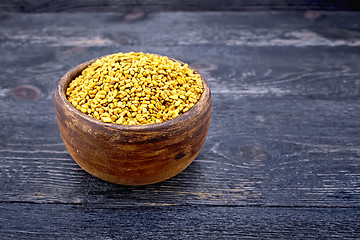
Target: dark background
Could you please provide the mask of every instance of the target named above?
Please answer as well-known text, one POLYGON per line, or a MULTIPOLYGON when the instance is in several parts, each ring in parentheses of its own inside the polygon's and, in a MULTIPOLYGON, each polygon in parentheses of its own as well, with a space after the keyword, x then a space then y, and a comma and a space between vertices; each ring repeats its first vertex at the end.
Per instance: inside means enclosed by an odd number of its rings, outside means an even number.
POLYGON ((359 1, 244 1, 166 0, 118 1, 51 1, 1 0, 0 6, 0 239, 345 239, 360 239, 360 12, 359 1), (64 147, 58 130, 53 97, 59 79, 70 69, 87 60, 121 51, 140 51, 161 54, 186 62, 204 76, 211 88, 213 100, 212 121, 207 139, 199 155, 185 171, 167 181, 147 186, 134 187, 117 185, 100 180, 84 172, 74 161, 64 147))
POLYGON ((0 11, 13 12, 56 12, 67 11, 71 12, 92 11, 101 11, 108 12, 121 11, 121 12, 133 10, 135 8, 140 8, 146 11, 231 11, 253 11, 257 10, 266 11, 273 10, 290 11, 317 10, 355 11, 360 10, 360 6, 359 1, 353 0, 326 0, 328 1, 320 0, 255 0, 193 0, 91 0, 87 1, 71 0, 62 0, 58 1, 44 0, 2 0, 0 4, 0 11))

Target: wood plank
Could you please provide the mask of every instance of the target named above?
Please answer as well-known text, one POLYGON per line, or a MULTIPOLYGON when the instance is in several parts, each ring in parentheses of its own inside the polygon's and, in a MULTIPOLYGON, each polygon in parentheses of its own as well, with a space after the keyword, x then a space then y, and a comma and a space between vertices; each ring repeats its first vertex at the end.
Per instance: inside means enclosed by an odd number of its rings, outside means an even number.
POLYGON ((51 239, 55 238, 70 239, 186 239, 237 239, 241 238, 248 239, 320 239, 355 239, 360 237, 359 224, 360 209, 295 208, 228 207, 180 206, 125 207, 121 208, 100 205, 80 206, 67 205, 9 204, 0 204, 0 232, 3 239, 51 239))
POLYGON ((311 1, 305 0, 255 0, 251 1, 241 0, 234 1, 228 0, 219 1, 215 0, 209 0, 205 1, 197 0, 137 0, 136 2, 129 0, 115 0, 111 1, 99 0, 89 0, 85 3, 79 0, 73 1, 68 0, 56 1, 36 1, 24 0, 20 1, 2 0, 0 6, 0 11, 29 12, 38 12, 81 11, 130 11, 134 9, 137 11, 192 11, 228 11, 281 10, 339 10, 356 11, 360 9, 359 2, 352 0, 326 0, 315 0, 311 1))
POLYGON ((0 39, 1 69, 0 82, 0 180, 2 184, 0 199, 2 203, 18 203, 103 204, 119 206, 147 206, 152 204, 238 206, 274 206, 359 207, 360 191, 359 173, 360 168, 359 109, 360 83, 359 27, 353 21, 359 17, 358 13, 333 13, 325 15, 325 19, 308 20, 300 13, 269 14, 227 13, 164 13, 150 14, 142 21, 126 22, 121 15, 92 13, 76 15, 60 13, 32 15, 20 14, 7 15, 1 20, 0 39), (53 102, 53 95, 58 80, 70 68, 86 60, 114 52, 131 50, 160 53, 189 63, 208 79, 213 95, 213 116, 208 138, 200 154, 191 166, 181 174, 165 182, 145 187, 125 187, 107 183, 90 176, 81 170, 70 157, 63 145, 58 132, 53 102), (289 41, 289 33, 299 33, 299 29, 305 34, 289 41), (215 34, 225 25, 226 38, 215 34), (130 40, 113 40, 127 32, 130 40), (152 31, 159 29, 158 34, 146 34, 141 32, 147 28, 152 31), (192 22, 198 24, 203 31, 195 31, 192 22), (174 30, 169 33, 170 27, 162 23, 167 19, 174 30), (330 34, 331 27, 339 30, 330 34), (46 26, 49 22, 53 24, 51 28, 46 26), (184 19, 186 23, 176 25, 184 19), (281 22, 289 24, 276 25, 281 22))
POLYGON ((1 19, 0 44, 5 49, 29 46, 50 47, 56 48, 61 47, 69 48, 69 52, 74 51, 83 51, 83 47, 116 47, 119 51, 125 46, 137 47, 144 46, 176 46, 201 45, 208 46, 210 50, 219 45, 251 47, 333 47, 341 46, 350 47, 359 47, 360 43, 359 24, 358 26, 359 13, 325 12, 311 18, 302 12, 289 13, 277 12, 268 13, 264 12, 239 13, 233 12, 224 14, 220 12, 194 13, 187 12, 175 12, 171 13, 151 13, 137 19, 131 20, 126 19, 126 15, 119 13, 81 13, 73 14, 69 13, 57 14, 4 14, 1 19))

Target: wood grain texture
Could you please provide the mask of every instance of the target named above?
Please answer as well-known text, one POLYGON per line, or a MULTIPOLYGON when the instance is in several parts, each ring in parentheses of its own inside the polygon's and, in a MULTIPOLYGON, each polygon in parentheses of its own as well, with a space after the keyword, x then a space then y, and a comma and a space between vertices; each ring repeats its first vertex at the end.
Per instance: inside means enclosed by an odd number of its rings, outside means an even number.
POLYGON ((241 0, 224 0, 220 1, 214 0, 209 0, 205 1, 199 0, 139 0, 135 1, 127 0, 114 0, 110 1, 102 0, 89 0, 85 2, 78 0, 45 1, 45 0, 36 1, 26 0, 17 1, 7 0, 2 0, 0 6, 0 11, 27 12, 54 12, 65 11, 78 12, 89 11, 124 12, 129 11, 136 15, 140 14, 145 11, 233 11, 275 10, 339 10, 356 11, 360 9, 359 3, 354 0, 266 0, 255 0, 251 1, 241 0))
MULTIPOLYGON (((84 13, 75 15, 67 13, 45 14, 5 14, 0 18, 0 53, 2 57, 0 67, 0 169, 1 235, 11 239, 24 233, 24 238, 38 238, 45 228, 34 229, 32 219, 52 219, 54 224, 46 227, 52 235, 46 235, 42 238, 58 236, 57 225, 69 230, 67 237, 74 238, 79 226, 70 221, 63 222, 64 216, 79 220, 83 226, 92 222, 99 229, 104 226, 94 216, 107 216, 108 225, 97 232, 104 238, 121 228, 126 229, 125 237, 138 234, 128 218, 119 218, 121 212, 130 218, 135 214, 143 214, 140 221, 147 221, 155 216, 164 216, 158 219, 159 226, 168 226, 168 219, 174 217, 173 226, 183 226, 184 231, 175 233, 206 238, 226 234, 234 236, 289 239, 292 235, 298 238, 358 238, 360 191, 360 86, 359 13, 326 12, 312 18, 301 12, 283 13, 276 12, 236 13, 152 13, 136 20, 126 20, 123 14, 84 13), (105 182, 89 175, 78 167, 64 147, 58 131, 53 101, 54 91, 59 80, 69 69, 89 59, 120 51, 141 51, 161 54, 187 62, 204 76, 212 90, 213 105, 212 118, 208 137, 199 155, 184 172, 164 182, 144 187, 125 187, 105 182), (170 205, 178 210, 180 215, 171 215, 170 205), (200 232, 194 232, 193 223, 200 223, 200 232), (16 230, 14 225, 20 218, 25 220, 16 230), (229 226, 247 226, 238 230, 229 226), (195 219, 187 224, 185 219, 195 219)), ((150 238, 156 235, 145 226, 143 233, 150 238)), ((164 229, 164 236, 174 236, 173 228, 164 229)))
MULTIPOLYGON (((235 12, 223 13, 211 12, 205 13, 173 12, 171 13, 155 13, 131 20, 127 19, 125 14, 119 13, 114 14, 104 13, 63 13, 60 18, 56 14, 46 13, 37 15, 19 14, 3 14, 1 20, 1 28, 0 43, 3 48, 30 47, 48 47, 56 49, 63 48, 62 58, 64 62, 70 64, 63 71, 67 70, 75 65, 96 57, 102 53, 109 54, 114 51, 151 46, 165 47, 188 46, 207 46, 210 54, 216 55, 216 51, 210 52, 217 46, 237 47, 237 51, 244 50, 240 47, 360 47, 359 34, 358 13, 351 13, 317 12, 317 15, 310 16, 305 12, 295 12, 290 15, 285 13, 279 12, 268 13, 264 12, 245 12, 240 14, 235 12), (103 48, 88 52, 85 48, 103 48), (72 53, 84 58, 78 59, 71 57, 72 53)), ((235 56, 229 55, 229 61, 242 60, 249 56, 235 56)), ((206 54, 203 54, 191 61, 198 60, 206 54)), ((330 54, 325 51, 318 54, 330 54)), ((56 52, 47 54, 60 54, 56 52)), ((190 58, 191 54, 185 54, 190 58)))
POLYGON ((360 209, 284 208, 268 208, 254 207, 250 208, 234 207, 188 206, 171 206, 131 207, 115 208, 111 206, 91 205, 86 206, 52 205, 50 209, 47 205, 28 204, 0 204, 0 222, 2 238, 9 239, 69 239, 200 239, 324 239, 356 239, 360 237, 359 224, 360 209))

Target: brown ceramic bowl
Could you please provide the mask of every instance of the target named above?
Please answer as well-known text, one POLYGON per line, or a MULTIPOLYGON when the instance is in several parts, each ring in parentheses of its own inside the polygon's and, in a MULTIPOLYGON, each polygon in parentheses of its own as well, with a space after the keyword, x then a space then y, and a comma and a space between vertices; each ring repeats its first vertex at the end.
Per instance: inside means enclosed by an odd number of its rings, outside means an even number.
POLYGON ((205 141, 210 123, 212 102, 210 88, 203 78, 204 90, 197 104, 187 112, 173 119, 161 123, 145 125, 122 125, 111 123, 105 123, 89 116, 76 109, 67 99, 65 93, 68 84, 96 59, 92 59, 72 69, 63 76, 58 85, 55 94, 55 105, 60 133, 67 150, 80 167, 92 175, 107 181, 124 185, 144 185, 159 182, 175 176, 186 168, 197 156, 205 141))

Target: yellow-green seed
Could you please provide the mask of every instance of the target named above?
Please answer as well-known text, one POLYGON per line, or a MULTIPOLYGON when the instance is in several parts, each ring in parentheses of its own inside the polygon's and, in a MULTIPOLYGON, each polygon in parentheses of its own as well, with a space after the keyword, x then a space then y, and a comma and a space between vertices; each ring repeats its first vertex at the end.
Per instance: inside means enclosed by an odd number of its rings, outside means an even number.
POLYGON ((199 99, 203 91, 202 78, 185 64, 171 60, 167 57, 150 54, 138 53, 131 52, 129 53, 120 53, 107 56, 99 59, 82 71, 80 75, 71 81, 66 91, 66 96, 71 103, 82 112, 91 116, 104 122, 128 125, 135 125, 157 123, 171 119, 184 113, 194 106, 199 99))

